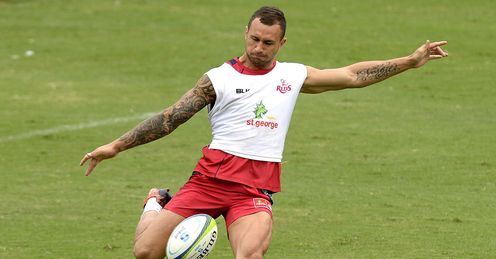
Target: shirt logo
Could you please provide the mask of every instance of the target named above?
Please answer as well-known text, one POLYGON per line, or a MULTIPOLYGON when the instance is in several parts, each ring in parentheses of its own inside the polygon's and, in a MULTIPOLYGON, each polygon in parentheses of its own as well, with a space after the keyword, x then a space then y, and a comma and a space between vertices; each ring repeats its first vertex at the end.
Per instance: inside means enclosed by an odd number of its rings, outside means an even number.
POLYGON ((248 92, 250 89, 236 89, 236 94, 240 94, 248 92))
POLYGON ((280 83, 281 82, 278 86, 277 84, 276 90, 283 94, 285 94, 287 92, 291 91, 291 85, 284 80, 285 79, 280 79, 280 83))
POLYGON ((272 211, 272 207, 269 201, 265 199, 261 198, 253 198, 254 206, 256 208, 265 208, 271 211, 272 211))
POLYGON ((263 115, 265 115, 268 111, 265 107, 261 100, 260 103, 256 104, 255 110, 254 111, 255 115, 255 119, 263 119, 263 115))
POLYGON ((268 111, 262 101, 260 101, 260 102, 256 104, 255 110, 253 112, 255 116, 255 118, 254 119, 250 119, 246 121, 246 125, 251 126, 253 126, 257 128, 259 127, 263 127, 273 129, 278 128, 278 124, 273 116, 266 116, 267 118, 268 119, 264 119, 265 114, 267 114, 268 111))

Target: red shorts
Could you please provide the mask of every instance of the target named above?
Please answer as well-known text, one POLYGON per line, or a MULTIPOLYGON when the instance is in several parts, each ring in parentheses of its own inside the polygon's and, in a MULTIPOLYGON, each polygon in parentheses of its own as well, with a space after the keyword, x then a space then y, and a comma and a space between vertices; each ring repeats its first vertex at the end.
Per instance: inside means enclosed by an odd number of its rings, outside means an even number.
POLYGON ((239 183, 258 188, 269 190, 273 192, 281 192, 281 186, 280 180, 281 172, 281 163, 277 162, 259 161, 236 156, 217 149, 210 149, 208 145, 202 149, 203 156, 198 162, 193 171, 201 173, 208 176, 225 180, 239 183))
POLYGON ((165 207, 165 208, 184 217, 188 217, 195 214, 204 213, 216 218, 222 215, 225 219, 227 227, 240 217, 263 211, 272 216, 271 198, 266 194, 262 190, 237 183, 209 177, 196 172, 165 207))

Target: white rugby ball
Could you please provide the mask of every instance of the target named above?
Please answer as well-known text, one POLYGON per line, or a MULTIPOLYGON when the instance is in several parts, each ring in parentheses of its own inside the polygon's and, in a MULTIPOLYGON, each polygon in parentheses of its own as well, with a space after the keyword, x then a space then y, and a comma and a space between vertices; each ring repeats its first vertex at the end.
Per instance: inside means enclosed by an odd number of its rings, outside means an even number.
POLYGON ((183 220, 180 224, 175 227, 169 238, 166 248, 166 254, 168 259, 184 258, 188 259, 193 258, 205 258, 212 250, 217 240, 218 232, 216 221, 213 218, 206 214, 197 214, 183 220))

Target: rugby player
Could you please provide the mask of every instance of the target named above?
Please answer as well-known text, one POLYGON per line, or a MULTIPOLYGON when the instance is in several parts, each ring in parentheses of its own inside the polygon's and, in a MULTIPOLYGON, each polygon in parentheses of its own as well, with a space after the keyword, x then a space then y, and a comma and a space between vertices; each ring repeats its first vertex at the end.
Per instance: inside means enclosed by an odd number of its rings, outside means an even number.
POLYGON ((85 175, 90 175, 98 163, 123 151, 164 137, 205 107, 207 107, 213 138, 210 144, 202 149, 203 156, 195 167, 190 178, 174 197, 170 196, 167 189, 152 188, 145 202, 143 214, 136 230, 134 253, 137 258, 163 258, 168 238, 174 227, 186 217, 200 213, 206 213, 216 218, 222 215, 226 221, 230 244, 236 258, 262 258, 269 247, 272 230, 272 194, 280 191, 281 161, 285 139, 294 106, 299 93, 313 94, 350 88, 362 88, 386 79, 410 69, 420 67, 431 60, 447 57, 448 53, 441 48, 447 41, 424 43, 410 55, 387 60, 359 62, 345 67, 329 69, 320 69, 296 63, 278 62, 276 56, 285 43, 286 20, 282 11, 274 7, 262 7, 251 16, 244 34, 245 46, 244 53, 205 73, 191 89, 175 103, 158 114, 144 121, 119 138, 88 153, 82 158, 80 165, 90 161, 85 175))

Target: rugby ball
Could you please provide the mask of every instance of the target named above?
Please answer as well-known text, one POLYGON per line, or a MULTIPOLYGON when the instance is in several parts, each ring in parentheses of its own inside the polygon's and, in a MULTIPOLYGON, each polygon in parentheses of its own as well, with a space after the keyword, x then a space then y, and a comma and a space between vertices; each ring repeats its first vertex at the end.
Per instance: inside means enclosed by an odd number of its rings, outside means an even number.
POLYGON ((184 258, 188 259, 193 258, 205 258, 212 250, 217 240, 218 232, 216 221, 213 218, 206 214, 197 214, 183 220, 180 224, 175 227, 169 238, 166 248, 166 254, 168 259, 184 258))

